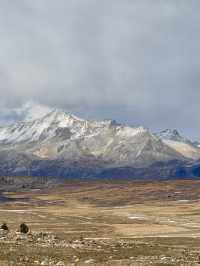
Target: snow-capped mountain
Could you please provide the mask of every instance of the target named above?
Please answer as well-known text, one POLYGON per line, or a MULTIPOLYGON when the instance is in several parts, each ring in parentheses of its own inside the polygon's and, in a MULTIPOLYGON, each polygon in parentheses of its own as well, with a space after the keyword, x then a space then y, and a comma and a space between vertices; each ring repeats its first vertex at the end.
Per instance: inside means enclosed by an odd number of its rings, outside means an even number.
POLYGON ((161 138, 161 139, 170 140, 182 142, 189 142, 189 140, 188 140, 179 134, 179 133, 176 129, 170 130, 172 129, 167 129, 165 130, 164 130, 159 133, 157 133, 157 136, 161 138))
POLYGON ((132 127, 120 124, 113 120, 93 121, 82 119, 73 115, 60 110, 52 110, 43 116, 32 121, 24 121, 0 128, 0 174, 52 175, 61 176, 75 176, 96 175, 107 169, 132 168, 138 169, 150 167, 152 165, 159 162, 167 163, 171 161, 177 161, 198 160, 200 157, 200 149, 191 142, 183 137, 176 131, 167 130, 157 134, 153 134, 147 129, 143 127, 132 127))
POLYGON ((61 158, 74 159, 83 158, 86 156, 91 156, 105 160, 110 162, 114 165, 146 165, 158 160, 168 160, 172 158, 178 158, 181 156, 166 145, 158 138, 143 127, 130 127, 118 124, 117 122, 111 120, 97 121, 91 121, 85 120, 59 110, 54 110, 41 118, 30 122, 23 122, 0 129, 0 144, 3 149, 13 148, 30 153, 42 158, 61 158))

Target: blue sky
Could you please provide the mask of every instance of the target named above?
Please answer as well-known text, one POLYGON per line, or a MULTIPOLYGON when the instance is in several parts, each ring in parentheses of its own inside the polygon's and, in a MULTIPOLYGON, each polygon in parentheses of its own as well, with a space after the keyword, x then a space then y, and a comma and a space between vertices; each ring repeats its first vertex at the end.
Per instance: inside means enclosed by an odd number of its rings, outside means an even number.
POLYGON ((170 0, 166 1, 162 0, 151 1, 147 0, 56 0, 18 0, 12 1, 1 0, 0 5, 0 109, 0 122, 5 123, 19 118, 14 111, 31 101, 42 105, 66 109, 80 116, 90 118, 113 118, 119 121, 133 125, 143 125, 155 131, 167 128, 178 128, 184 135, 200 140, 200 128, 199 107, 200 91, 199 87, 200 57, 199 49, 200 45, 200 2, 191 0, 170 0))

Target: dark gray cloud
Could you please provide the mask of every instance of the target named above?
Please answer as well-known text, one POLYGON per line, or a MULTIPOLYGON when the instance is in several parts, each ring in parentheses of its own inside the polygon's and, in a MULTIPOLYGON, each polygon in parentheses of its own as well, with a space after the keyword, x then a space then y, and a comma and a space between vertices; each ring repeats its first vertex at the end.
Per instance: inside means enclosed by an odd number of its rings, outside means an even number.
POLYGON ((52 106, 64 108, 84 117, 97 118, 111 117, 132 124, 142 124, 155 130, 167 127, 179 129, 187 135, 196 138, 200 138, 200 120, 198 116, 200 92, 199 86, 200 58, 199 50, 200 44, 200 18, 199 14, 200 2, 196 0, 170 0, 166 1, 162 0, 151 1, 147 0, 103 0, 99 1, 91 0, 19 0, 11 1, 1 0, 0 5, 0 105, 5 111, 9 108, 17 108, 28 101, 33 101, 52 106))

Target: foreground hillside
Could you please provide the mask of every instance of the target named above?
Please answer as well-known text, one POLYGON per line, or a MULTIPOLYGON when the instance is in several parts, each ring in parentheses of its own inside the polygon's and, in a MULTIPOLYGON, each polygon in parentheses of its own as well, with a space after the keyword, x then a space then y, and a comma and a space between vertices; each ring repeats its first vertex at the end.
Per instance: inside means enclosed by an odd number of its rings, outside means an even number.
POLYGON ((142 266, 157 265, 187 265, 191 266, 199 265, 200 239, 200 204, 200 180, 185 180, 186 181, 140 182, 127 181, 122 182, 84 181, 69 181, 59 187, 43 190, 23 190, 19 192, 12 192, 2 193, 3 201, 0 206, 1 222, 6 222, 9 228, 9 233, 4 235, 1 230, 0 245, 0 265, 4 266, 13 265, 29 266, 36 265, 55 265, 59 266, 70 265, 138 265, 142 266), (21 222, 26 222, 31 230, 27 236, 16 232, 21 222))
POLYGON ((120 124, 113 120, 95 121, 85 120, 59 110, 54 110, 38 119, 31 121, 24 121, 8 126, 0 127, 0 176, 40 176, 72 178, 95 177, 100 178, 104 177, 115 178, 122 176, 129 178, 146 178, 150 179, 159 178, 179 177, 186 176, 194 177, 200 175, 199 170, 196 171, 200 164, 200 149, 199 144, 183 137, 175 130, 166 130, 160 133, 154 134, 144 127, 133 127, 120 124))

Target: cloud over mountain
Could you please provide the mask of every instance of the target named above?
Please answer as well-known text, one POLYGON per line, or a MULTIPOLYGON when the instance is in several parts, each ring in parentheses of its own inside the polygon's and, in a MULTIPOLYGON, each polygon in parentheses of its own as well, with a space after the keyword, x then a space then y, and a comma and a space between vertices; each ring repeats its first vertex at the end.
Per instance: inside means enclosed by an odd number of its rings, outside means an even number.
POLYGON ((17 109, 28 101, 34 101, 44 105, 66 108, 85 117, 96 118, 113 117, 131 124, 143 124, 153 129, 168 127, 172 128, 177 127, 193 137, 198 138, 198 133, 200 128, 198 115, 200 94, 199 85, 199 49, 200 43, 199 32, 200 22, 198 1, 153 1, 144 0, 128 1, 112 0, 108 1, 76 0, 64 0, 24 1, 16 0, 15 2, 1 1, 0 6, 0 31, 1 35, 0 52, 0 90, 1 94, 0 105, 5 115, 1 115, 3 122, 16 119, 16 113, 12 108, 17 109))

